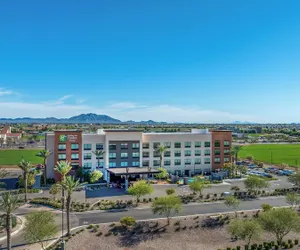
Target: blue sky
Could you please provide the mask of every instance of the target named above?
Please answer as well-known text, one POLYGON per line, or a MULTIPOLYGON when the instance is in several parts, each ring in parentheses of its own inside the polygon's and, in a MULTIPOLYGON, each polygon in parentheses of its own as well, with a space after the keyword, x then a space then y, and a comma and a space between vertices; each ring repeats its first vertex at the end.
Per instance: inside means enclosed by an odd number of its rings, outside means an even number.
POLYGON ((68 117, 82 113, 94 112, 100 114, 105 114, 124 120, 149 120, 196 122, 230 122, 234 121, 279 122, 300 122, 298 114, 300 103, 299 95, 300 89, 300 4, 298 0, 281 1, 275 0, 226 0, 188 0, 184 1, 170 0, 136 0, 68 1, 58 0, 48 1, 17 0, 0 2, 0 117, 18 117, 22 116, 43 117, 49 116, 68 117))

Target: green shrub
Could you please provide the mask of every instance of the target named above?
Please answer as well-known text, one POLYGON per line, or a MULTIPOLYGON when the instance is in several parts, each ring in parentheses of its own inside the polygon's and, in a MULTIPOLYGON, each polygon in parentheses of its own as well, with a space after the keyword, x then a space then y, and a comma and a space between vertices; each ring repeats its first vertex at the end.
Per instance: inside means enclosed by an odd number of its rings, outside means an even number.
POLYGON ((294 246, 293 242, 292 244, 291 242, 289 245, 289 248, 293 248, 294 246))
POLYGON ((101 231, 97 233, 96 236, 101 236, 103 233, 101 231))
POLYGON ((242 247, 238 246, 237 245, 236 250, 241 250, 241 248, 242 247))
POLYGON ((173 188, 168 188, 167 190, 166 188, 166 193, 167 195, 171 195, 175 193, 175 189, 173 188))
POLYGON ((115 227, 116 224, 114 223, 112 223, 108 226, 111 227, 115 227))
POLYGON ((91 229, 95 226, 92 224, 91 224, 87 227, 87 229, 91 229))
POLYGON ((136 222, 135 218, 128 216, 121 218, 120 221, 121 225, 127 227, 133 226, 136 222))
POLYGON ((298 239, 295 239, 294 242, 295 245, 298 245, 299 242, 298 239))

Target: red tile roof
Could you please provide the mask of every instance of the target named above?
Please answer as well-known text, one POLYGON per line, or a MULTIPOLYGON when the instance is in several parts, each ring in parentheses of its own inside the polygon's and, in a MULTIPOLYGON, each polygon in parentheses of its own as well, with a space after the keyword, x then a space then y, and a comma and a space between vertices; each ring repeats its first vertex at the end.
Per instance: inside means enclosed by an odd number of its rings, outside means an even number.
POLYGON ((7 133, 7 135, 6 133, 7 137, 17 137, 21 136, 21 133, 7 133))
POLYGON ((0 130, 0 134, 7 134, 9 130, 9 128, 5 127, 7 128, 3 128, 0 130))

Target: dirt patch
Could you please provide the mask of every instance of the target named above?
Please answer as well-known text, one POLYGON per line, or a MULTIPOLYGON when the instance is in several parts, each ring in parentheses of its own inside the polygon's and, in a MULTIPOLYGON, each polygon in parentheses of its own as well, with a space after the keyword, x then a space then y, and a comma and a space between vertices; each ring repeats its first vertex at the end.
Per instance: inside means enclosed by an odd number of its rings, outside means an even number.
MULTIPOLYGON (((201 249, 210 250, 225 249, 228 247, 244 246, 244 242, 240 240, 236 241, 232 240, 230 235, 227 231, 227 226, 229 222, 234 216, 221 216, 193 216, 177 219, 173 219, 168 226, 166 220, 139 222, 134 227, 127 229, 120 226, 119 223, 113 224, 103 224, 98 226, 94 226, 84 231, 73 235, 75 236, 67 240, 67 249, 87 249, 106 249, 104 250, 116 249, 154 250, 158 249, 171 250, 180 250, 185 249, 197 250, 201 249)), ((265 240, 270 241, 275 240, 274 236, 267 234, 263 234, 260 241, 254 243, 261 243, 265 240)), ((238 214, 240 218, 254 216, 255 212, 238 214)), ((298 235, 291 234, 286 236, 285 240, 297 238, 298 235)))

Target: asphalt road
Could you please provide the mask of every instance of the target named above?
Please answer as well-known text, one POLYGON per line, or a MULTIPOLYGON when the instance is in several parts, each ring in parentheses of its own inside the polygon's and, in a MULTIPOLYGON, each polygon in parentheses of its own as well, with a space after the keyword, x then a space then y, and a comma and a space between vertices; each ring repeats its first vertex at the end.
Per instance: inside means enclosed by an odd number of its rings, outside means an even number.
MULTIPOLYGON (((154 216, 150 208, 139 208, 126 211, 114 212, 104 211, 106 212, 97 211, 93 211, 81 213, 73 213, 71 216, 71 227, 73 228, 79 226, 99 223, 103 223, 118 222, 122 217, 127 216, 132 216, 138 220, 144 220, 148 219, 161 218, 161 216, 155 215, 154 216)), ((222 213, 227 212, 233 212, 232 208, 228 208, 222 201, 217 203, 203 203, 191 204, 183 205, 183 209, 180 216, 192 215, 201 214, 222 213)), ((267 203, 271 205, 276 207, 281 206, 286 206, 287 204, 284 197, 268 197, 256 200, 246 201, 242 201, 239 206, 238 210, 245 210, 260 209, 262 204, 267 203)), ((24 239, 21 233, 17 235, 12 237, 13 248, 24 249, 29 249, 29 246, 24 239)), ((56 220, 58 228, 61 229, 61 214, 56 212, 56 220)), ((17 215, 22 215, 26 214, 30 210, 26 209, 18 209, 17 215)), ((0 249, 6 249, 6 242, 2 241, 0 244, 0 249)))

